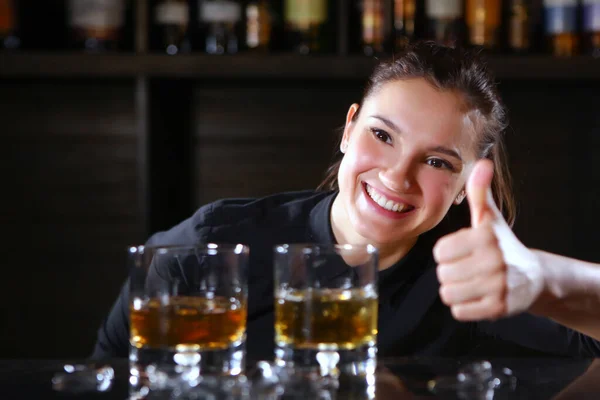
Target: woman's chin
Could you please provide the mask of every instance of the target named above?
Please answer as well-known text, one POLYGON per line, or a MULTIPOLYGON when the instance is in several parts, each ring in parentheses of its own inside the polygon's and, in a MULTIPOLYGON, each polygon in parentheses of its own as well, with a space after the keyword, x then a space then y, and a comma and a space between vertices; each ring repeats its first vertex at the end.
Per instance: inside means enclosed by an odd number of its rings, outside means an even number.
POLYGON ((374 244, 388 244, 402 241, 406 239, 407 235, 401 232, 393 231, 379 227, 363 225, 358 230, 359 235, 366 239, 367 242, 374 244))

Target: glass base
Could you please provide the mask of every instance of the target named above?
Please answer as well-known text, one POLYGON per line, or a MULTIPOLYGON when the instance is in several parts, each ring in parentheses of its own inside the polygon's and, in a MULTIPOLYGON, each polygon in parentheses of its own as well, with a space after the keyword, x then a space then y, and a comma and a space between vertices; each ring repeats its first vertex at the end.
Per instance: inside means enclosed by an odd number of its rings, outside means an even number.
POLYGON ((282 369, 292 369, 295 374, 312 375, 316 377, 328 377, 337 378, 342 373, 356 376, 361 375, 374 374, 376 366, 376 357, 377 349, 375 345, 369 344, 352 350, 330 349, 325 346, 321 349, 299 349, 292 346, 276 346, 275 351, 275 365, 282 369))
POLYGON ((142 399, 152 392, 180 390, 196 386, 209 377, 234 377, 245 373, 245 347, 244 343, 224 350, 190 351, 183 349, 175 350, 138 348, 131 346, 129 358, 130 362, 129 393, 131 399, 142 399))

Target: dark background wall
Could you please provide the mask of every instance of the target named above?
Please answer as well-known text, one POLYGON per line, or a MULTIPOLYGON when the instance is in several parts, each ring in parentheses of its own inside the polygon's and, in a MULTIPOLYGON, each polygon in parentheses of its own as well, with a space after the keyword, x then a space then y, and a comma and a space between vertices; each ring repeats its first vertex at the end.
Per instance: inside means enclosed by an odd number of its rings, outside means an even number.
POLYGON ((106 83, 39 81, 8 81, 0 82, 2 156, 0 162, 2 177, 0 224, 3 233, 2 248, 3 288, 1 298, 0 357, 73 355, 84 353, 89 346, 99 320, 114 296, 118 281, 126 274, 123 263, 126 245, 139 241, 142 236, 138 203, 136 160, 136 123, 132 82, 115 81, 106 83))

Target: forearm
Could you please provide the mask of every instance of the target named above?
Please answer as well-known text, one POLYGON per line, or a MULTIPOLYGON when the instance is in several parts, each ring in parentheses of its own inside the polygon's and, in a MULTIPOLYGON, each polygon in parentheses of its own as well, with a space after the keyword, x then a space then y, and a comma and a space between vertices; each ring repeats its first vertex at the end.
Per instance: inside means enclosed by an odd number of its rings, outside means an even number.
POLYGON ((108 358, 121 357, 127 357, 129 350, 129 281, 127 281, 122 288, 119 296, 115 302, 108 316, 103 322, 99 329, 97 338, 93 353, 91 358, 96 360, 108 358))
POLYGON ((536 314, 544 316, 595 339, 600 341, 600 265, 573 259, 542 251, 535 250, 545 273, 544 290, 539 299, 533 304, 531 311, 536 314))

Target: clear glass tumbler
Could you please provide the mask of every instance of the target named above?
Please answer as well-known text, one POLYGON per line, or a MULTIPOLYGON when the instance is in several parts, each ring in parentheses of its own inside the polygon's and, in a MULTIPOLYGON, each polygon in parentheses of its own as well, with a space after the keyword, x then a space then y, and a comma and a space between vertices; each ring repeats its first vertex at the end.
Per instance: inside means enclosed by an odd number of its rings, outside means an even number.
POLYGON ((130 247, 129 252, 130 267, 129 294, 131 384, 139 384, 138 380, 147 379, 150 383, 160 381, 161 374, 148 374, 148 365, 153 372, 163 367, 167 370, 188 374, 190 379, 196 379, 203 374, 238 375, 244 372, 247 306, 247 275, 249 248, 243 245, 200 244, 192 246, 130 247))
POLYGON ((319 376, 339 376, 341 366, 352 373, 374 373, 376 358, 378 301, 377 283, 378 255, 376 248, 370 245, 335 245, 283 244, 275 247, 274 261, 275 273, 275 362, 279 367, 314 368, 319 372, 319 376))

